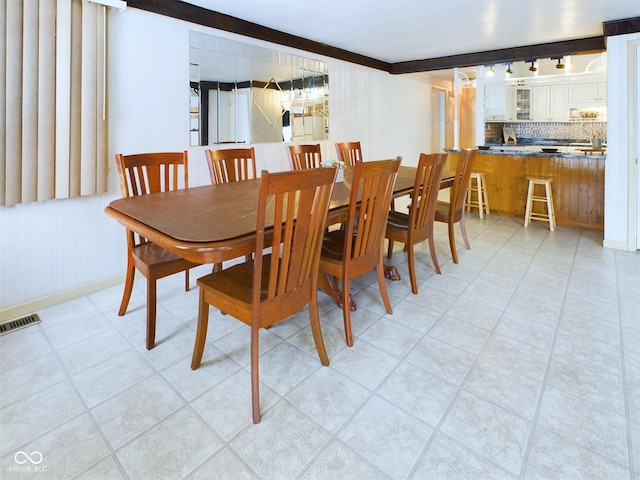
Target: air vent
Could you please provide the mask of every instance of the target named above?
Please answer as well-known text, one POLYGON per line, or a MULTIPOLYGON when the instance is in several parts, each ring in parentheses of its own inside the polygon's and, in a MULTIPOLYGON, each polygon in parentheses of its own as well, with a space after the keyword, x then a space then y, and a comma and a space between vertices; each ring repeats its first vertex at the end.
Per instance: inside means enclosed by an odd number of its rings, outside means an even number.
POLYGON ((1 324, 0 325, 0 335, 3 335, 19 329, 27 327, 34 324, 40 323, 40 318, 36 313, 31 315, 14 320, 1 324))

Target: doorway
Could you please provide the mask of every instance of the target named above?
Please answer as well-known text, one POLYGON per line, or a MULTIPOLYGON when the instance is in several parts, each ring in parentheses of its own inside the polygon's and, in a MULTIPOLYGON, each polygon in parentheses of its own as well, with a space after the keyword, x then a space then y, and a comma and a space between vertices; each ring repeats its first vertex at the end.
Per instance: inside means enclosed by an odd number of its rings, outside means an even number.
POLYGON ((431 140, 432 152, 442 152, 445 147, 446 119, 446 92, 432 87, 431 100, 431 140))

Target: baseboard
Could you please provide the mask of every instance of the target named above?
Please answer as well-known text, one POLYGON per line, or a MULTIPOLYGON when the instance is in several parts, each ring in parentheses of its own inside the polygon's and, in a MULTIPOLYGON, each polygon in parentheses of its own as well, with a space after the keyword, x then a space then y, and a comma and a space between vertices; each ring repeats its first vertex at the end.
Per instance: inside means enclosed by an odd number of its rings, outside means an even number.
POLYGON ((603 243, 603 247, 608 248, 620 250, 630 251, 634 251, 637 249, 631 247, 625 242, 620 241, 616 241, 604 239, 603 243))
POLYGON ((28 301, 23 303, 14 305, 0 309, 0 323, 16 319, 31 314, 36 313, 40 310, 46 308, 89 294, 120 284, 124 282, 124 274, 113 275, 96 281, 87 283, 28 301))

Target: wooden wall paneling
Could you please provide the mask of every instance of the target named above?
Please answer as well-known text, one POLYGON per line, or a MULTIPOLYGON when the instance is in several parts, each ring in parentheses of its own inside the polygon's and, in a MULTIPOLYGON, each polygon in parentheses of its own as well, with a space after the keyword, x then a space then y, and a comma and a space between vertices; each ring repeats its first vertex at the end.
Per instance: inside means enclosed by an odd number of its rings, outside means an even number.
MULTIPOLYGON (((557 224, 563 226, 588 228, 602 231, 604 227, 604 173, 605 161, 601 157, 505 155, 478 153, 473 170, 485 174, 492 213, 515 218, 524 218, 528 185, 527 176, 547 176, 553 178, 552 189, 557 224)), ((458 153, 450 154, 450 168, 455 168, 458 153)), ((537 202, 534 206, 535 211, 543 212, 544 204, 537 202)), ((537 193, 543 195, 542 187, 538 187, 537 193)))

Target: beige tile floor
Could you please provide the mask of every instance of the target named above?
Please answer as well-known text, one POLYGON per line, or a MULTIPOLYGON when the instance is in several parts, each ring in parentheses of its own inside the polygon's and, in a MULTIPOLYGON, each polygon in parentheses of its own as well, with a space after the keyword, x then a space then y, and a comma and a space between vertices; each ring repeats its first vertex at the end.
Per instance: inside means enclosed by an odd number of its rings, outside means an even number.
MULTIPOLYGON (((420 294, 411 295, 404 254, 398 247, 393 258, 403 280, 388 283, 395 313, 385 315, 372 274, 362 279, 352 288, 360 308, 353 315, 355 346, 344 346, 341 311, 325 296, 320 297, 324 336, 332 364, 322 368, 314 349, 305 311, 261 334, 262 423, 253 426, 250 412, 248 328, 213 311, 203 365, 196 372, 189 369, 197 311, 197 287, 185 294, 182 275, 160 280, 157 346, 151 351, 144 350, 145 282, 138 280, 127 316, 117 317, 121 285, 38 312, 43 322, 0 337, 0 478, 83 479, 431 479, 640 479, 640 253, 602 249, 602 233, 563 228, 551 233, 539 222, 524 230, 520 221, 492 216, 481 221, 473 214, 467 217, 472 249, 460 251, 460 264, 452 264, 444 225, 437 225, 437 242, 443 275, 436 275, 423 245, 417 259, 420 294)), ((203 266, 192 278, 210 270, 203 266)))

